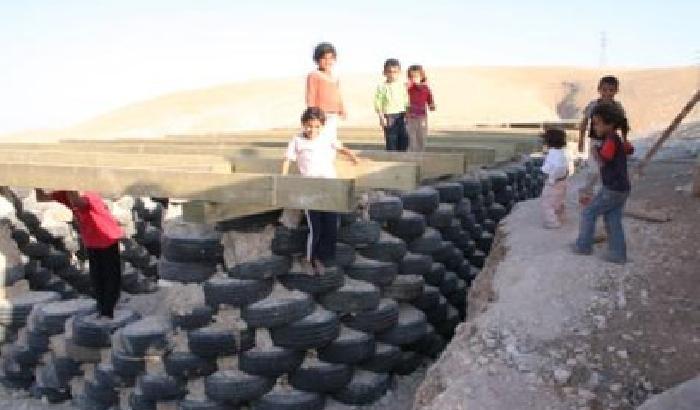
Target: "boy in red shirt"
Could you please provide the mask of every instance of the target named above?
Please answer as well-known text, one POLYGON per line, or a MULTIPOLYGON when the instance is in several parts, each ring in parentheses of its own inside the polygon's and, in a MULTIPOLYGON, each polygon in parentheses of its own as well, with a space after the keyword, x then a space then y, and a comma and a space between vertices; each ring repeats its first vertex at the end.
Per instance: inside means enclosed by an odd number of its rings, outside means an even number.
POLYGON ((119 240, 124 236, 124 232, 110 212, 101 197, 96 192, 85 192, 81 194, 75 191, 54 191, 49 195, 42 190, 36 189, 37 200, 41 202, 56 201, 70 208, 73 212, 83 244, 87 250, 89 262, 90 275, 100 315, 112 319, 114 310, 120 295, 121 285, 121 265, 119 247, 119 240))
POLYGON ((427 79, 423 67, 419 65, 413 65, 408 68, 409 87, 408 85, 409 107, 406 119, 406 126, 409 137, 409 151, 421 152, 425 150, 425 139, 428 133, 427 111, 426 106, 433 112, 435 109, 432 93, 427 83, 427 79))

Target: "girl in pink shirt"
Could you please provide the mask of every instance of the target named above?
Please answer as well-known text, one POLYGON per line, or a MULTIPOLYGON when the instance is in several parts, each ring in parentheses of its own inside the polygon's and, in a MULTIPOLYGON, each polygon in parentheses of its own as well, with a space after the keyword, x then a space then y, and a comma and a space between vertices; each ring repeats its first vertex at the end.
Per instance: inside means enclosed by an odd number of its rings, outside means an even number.
POLYGON ((409 151, 425 151, 425 139, 428 133, 427 112, 426 107, 432 111, 436 110, 431 90, 427 84, 427 80, 424 69, 419 65, 413 65, 408 68, 408 72, 409 83, 408 87, 409 101, 409 107, 406 118, 406 126, 409 137, 409 151))
POLYGON ((312 72, 307 76, 306 91, 306 104, 307 108, 316 107, 321 109, 326 114, 326 121, 324 129, 324 133, 328 134, 334 140, 337 136, 338 118, 345 119, 346 113, 340 93, 339 85, 339 81, 333 74, 332 70, 336 60, 336 50, 332 44, 323 42, 317 45, 314 51, 313 58, 318 68, 312 72))

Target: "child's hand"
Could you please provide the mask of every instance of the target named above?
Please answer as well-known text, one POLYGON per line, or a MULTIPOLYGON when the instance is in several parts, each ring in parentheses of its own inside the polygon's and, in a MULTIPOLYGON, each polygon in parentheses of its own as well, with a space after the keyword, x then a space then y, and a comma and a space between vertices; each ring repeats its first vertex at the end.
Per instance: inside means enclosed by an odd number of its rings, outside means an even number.
POLYGON ((379 121, 380 125, 382 128, 386 128, 387 126, 387 122, 386 117, 382 115, 382 116, 379 117, 379 121))
POLYGON ((431 111, 435 111, 436 109, 435 105, 433 104, 431 105, 429 105, 429 110, 431 111))
POLYGON ((346 120, 347 118, 347 112, 343 110, 339 112, 339 116, 342 120, 346 120))

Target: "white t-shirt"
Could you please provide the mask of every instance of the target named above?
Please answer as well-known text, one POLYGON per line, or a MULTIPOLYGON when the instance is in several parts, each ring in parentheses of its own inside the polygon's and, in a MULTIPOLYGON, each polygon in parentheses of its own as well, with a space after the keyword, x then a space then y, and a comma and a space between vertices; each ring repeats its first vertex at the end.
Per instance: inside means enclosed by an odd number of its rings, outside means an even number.
POLYGON ((551 184, 555 183, 558 179, 565 178, 568 174, 568 160, 566 152, 564 149, 549 148, 542 167, 542 171, 549 176, 547 182, 551 184))
POLYGON ((331 178, 336 178, 336 151, 343 146, 332 133, 327 133, 321 132, 319 136, 315 139, 308 139, 301 133, 293 137, 288 145, 285 157, 289 160, 296 162, 301 175, 310 177, 331 178))

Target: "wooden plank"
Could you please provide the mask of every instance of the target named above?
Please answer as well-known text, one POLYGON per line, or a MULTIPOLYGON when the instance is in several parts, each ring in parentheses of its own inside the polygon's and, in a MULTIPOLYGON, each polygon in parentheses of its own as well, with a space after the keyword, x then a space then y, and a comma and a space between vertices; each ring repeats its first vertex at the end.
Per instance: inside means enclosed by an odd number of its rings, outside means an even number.
POLYGON ((328 179, 252 174, 227 174, 223 173, 179 171, 138 168, 96 167, 66 165, 32 165, 4 162, 0 166, 0 185, 54 189, 93 190, 109 197, 117 197, 125 195, 163 197, 252 205, 340 211, 350 211, 354 203, 354 181, 346 179, 328 179))
POLYGON ((199 223, 213 224, 217 222, 245 216, 257 214, 275 210, 281 208, 268 206, 255 206, 225 203, 212 203, 201 201, 191 201, 183 204, 183 219, 188 222, 199 223))

